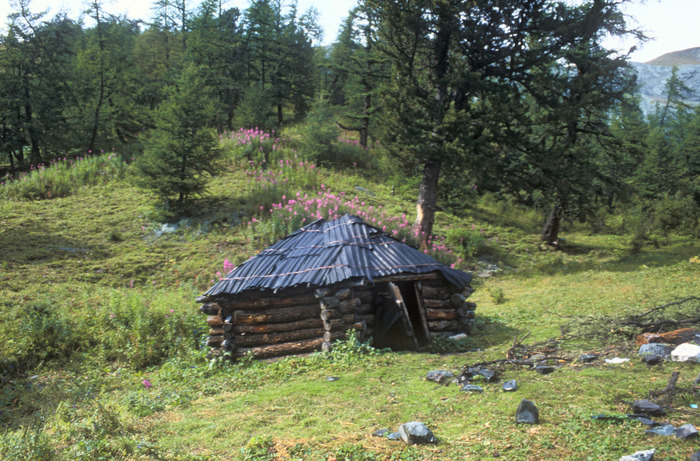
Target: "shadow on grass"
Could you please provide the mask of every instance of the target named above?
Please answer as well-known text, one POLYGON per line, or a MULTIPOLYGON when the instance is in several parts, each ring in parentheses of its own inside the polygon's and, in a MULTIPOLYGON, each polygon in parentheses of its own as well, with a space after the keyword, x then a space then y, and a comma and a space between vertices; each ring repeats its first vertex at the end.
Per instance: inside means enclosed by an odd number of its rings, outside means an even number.
POLYGON ((488 315, 476 314, 475 325, 470 338, 475 345, 480 348, 491 347, 512 342, 514 337, 523 333, 524 331, 507 324, 501 319, 488 315))

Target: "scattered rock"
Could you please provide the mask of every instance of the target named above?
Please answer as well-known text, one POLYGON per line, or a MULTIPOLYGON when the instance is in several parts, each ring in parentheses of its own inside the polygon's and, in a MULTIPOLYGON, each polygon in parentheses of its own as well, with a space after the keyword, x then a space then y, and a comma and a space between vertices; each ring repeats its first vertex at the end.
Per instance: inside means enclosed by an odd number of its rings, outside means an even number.
POLYGON ((657 355, 666 358, 670 357, 672 350, 675 349, 671 345, 659 343, 647 343, 640 346, 638 354, 641 356, 657 355))
POLYGON ((334 376, 330 376, 325 379, 330 382, 338 381, 341 378, 339 377, 334 376))
POLYGON ((692 424, 686 424, 676 429, 675 433, 676 437, 681 439, 694 438, 698 437, 698 431, 696 427, 692 424))
POLYGON ((446 383, 453 379, 455 376, 453 372, 448 370, 434 370, 429 372, 428 372, 426 376, 426 380, 433 381, 439 383, 446 383))
POLYGON ((522 400, 516 412, 516 423, 533 424, 539 424, 539 411, 534 403, 526 399, 522 399, 522 400))
POLYGON ((666 414, 665 410, 657 404, 648 400, 644 399, 633 402, 632 406, 635 413, 640 413, 652 416, 661 416, 666 414))
POLYGON ((592 354, 582 354, 578 359, 579 362, 584 363, 590 363, 598 359, 598 355, 592 354))
POLYGON ((467 384, 459 390, 467 392, 483 393, 483 388, 477 385, 469 384, 467 384))
POLYGON ((393 432, 395 433, 390 433, 385 437, 390 440, 400 440, 401 438, 401 434, 398 432, 393 432))
POLYGON ((690 460, 691 461, 700 461, 700 450, 691 455, 690 460))
POLYGON ((676 428, 672 425, 668 424, 664 424, 653 428, 645 430, 646 433, 667 436, 676 435, 676 428))
POLYGON ((684 343, 675 348, 671 353, 672 360, 679 362, 693 362, 700 363, 700 346, 694 344, 688 343, 684 343))
POLYGON ((638 415, 628 415, 628 418, 636 420, 648 426, 653 427, 660 425, 660 423, 654 421, 644 416, 638 415))
POLYGON ((605 363, 610 364, 620 364, 625 363, 630 361, 630 359, 628 358, 624 358, 614 357, 616 358, 609 359, 605 359, 605 363))
POLYGON ((555 371, 555 367, 545 364, 539 364, 535 366, 535 371, 536 371, 541 374, 549 374, 555 371))
POLYGON ((661 364, 665 360, 664 357, 657 355, 646 355, 641 358, 642 362, 650 366, 661 364))
POLYGON ((497 372, 481 366, 475 367, 468 367, 467 370, 462 372, 458 379, 459 383, 466 383, 470 381, 475 378, 484 378, 488 382, 492 382, 497 380, 498 378, 497 372))
POLYGON ((618 461, 651 461, 653 458, 655 453, 655 449, 651 449, 644 451, 638 451, 631 455, 622 456, 618 461))
POLYGON ((504 391, 509 392, 516 391, 517 389, 517 384, 515 380, 509 380, 505 382, 504 382, 502 387, 504 391))
POLYGON ((424 423, 417 421, 402 424, 399 429, 400 437, 408 444, 426 444, 437 443, 437 439, 432 432, 424 423))
POLYGON ((468 335, 464 333, 458 333, 460 334, 453 335, 448 337, 448 339, 455 341, 463 340, 464 339, 468 338, 468 335))
POLYGON ((377 437, 383 437, 387 435, 390 431, 390 429, 386 428, 384 429, 380 429, 372 433, 372 436, 377 437))

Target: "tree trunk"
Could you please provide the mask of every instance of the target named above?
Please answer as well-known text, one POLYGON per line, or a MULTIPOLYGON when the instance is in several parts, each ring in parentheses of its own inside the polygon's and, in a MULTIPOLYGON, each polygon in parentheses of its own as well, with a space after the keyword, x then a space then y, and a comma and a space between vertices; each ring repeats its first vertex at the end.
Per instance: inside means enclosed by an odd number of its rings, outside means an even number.
POLYGON ((425 164, 416 207, 417 209, 417 217, 414 225, 414 229, 417 233, 421 248, 427 248, 427 241, 432 232, 435 218, 438 184, 441 166, 441 160, 429 160, 425 164))
POLYGON ((542 241, 550 245, 557 246, 558 244, 558 235, 560 224, 564 210, 560 200, 557 200, 551 211, 549 216, 546 221, 541 236, 542 241))

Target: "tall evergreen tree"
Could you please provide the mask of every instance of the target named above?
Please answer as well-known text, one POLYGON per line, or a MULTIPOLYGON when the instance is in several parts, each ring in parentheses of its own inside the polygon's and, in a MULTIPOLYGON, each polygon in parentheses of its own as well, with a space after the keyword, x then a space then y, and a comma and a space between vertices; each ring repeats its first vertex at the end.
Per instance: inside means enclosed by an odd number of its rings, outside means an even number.
POLYGON ((142 185, 158 192, 165 199, 174 198, 181 204, 204 192, 208 176, 216 173, 215 164, 219 154, 215 133, 211 128, 214 122, 214 104, 211 88, 206 86, 203 68, 187 64, 174 84, 167 88, 167 99, 158 107, 156 117, 156 127, 148 138, 144 155, 137 164, 143 176, 142 185))

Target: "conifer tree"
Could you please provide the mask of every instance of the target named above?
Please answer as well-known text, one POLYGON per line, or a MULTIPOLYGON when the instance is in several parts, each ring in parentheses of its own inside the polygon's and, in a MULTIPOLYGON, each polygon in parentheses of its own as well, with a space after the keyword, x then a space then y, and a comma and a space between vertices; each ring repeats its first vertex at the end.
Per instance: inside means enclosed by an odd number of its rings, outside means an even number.
POLYGON ((145 187, 155 190, 165 199, 175 198, 180 205, 205 191, 208 176, 216 174, 215 165, 220 152, 217 147, 217 139, 211 127, 213 122, 214 106, 210 90, 202 76, 203 68, 187 64, 174 84, 167 88, 167 99, 158 107, 156 115, 156 126, 147 141, 144 156, 136 163, 143 177, 141 182, 145 187))

